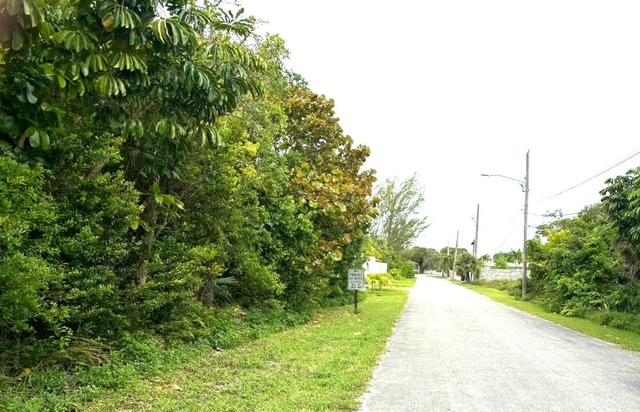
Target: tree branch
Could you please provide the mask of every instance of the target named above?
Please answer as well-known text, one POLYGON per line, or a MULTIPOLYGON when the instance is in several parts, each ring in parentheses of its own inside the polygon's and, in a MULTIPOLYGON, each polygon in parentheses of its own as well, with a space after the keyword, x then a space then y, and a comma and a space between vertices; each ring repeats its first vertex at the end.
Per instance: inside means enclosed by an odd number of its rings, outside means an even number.
POLYGON ((21 149, 25 149, 24 148, 26 140, 26 134, 24 133, 22 133, 17 142, 17 147, 21 149))
POLYGON ((86 178, 89 179, 93 178, 94 177, 99 174, 106 164, 106 162, 102 162, 97 165, 87 174, 86 178))

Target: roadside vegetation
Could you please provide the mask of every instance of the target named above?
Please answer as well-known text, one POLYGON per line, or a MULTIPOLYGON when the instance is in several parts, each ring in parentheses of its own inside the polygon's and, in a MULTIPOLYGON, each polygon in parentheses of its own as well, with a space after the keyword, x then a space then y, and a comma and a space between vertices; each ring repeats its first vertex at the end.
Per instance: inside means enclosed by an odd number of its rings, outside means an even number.
POLYGON ((314 410, 355 410, 373 370, 386 346, 386 341, 407 299, 407 292, 399 289, 385 289, 381 292, 365 292, 357 314, 353 313, 353 306, 323 309, 307 324, 291 328, 286 324, 278 323, 276 317, 267 318, 268 314, 249 314, 248 318, 230 314, 230 328, 226 331, 228 338, 242 345, 230 350, 215 349, 207 342, 193 345, 175 344, 161 351, 157 346, 129 339, 120 355, 107 365, 83 369, 72 377, 52 371, 12 388, 10 393, 19 407, 2 409, 26 411, 56 410, 105 411, 123 410, 242 411, 314 410))
POLYGON ((410 288, 414 286, 416 282, 416 278, 409 278, 407 279, 401 279, 396 282, 396 287, 410 288))

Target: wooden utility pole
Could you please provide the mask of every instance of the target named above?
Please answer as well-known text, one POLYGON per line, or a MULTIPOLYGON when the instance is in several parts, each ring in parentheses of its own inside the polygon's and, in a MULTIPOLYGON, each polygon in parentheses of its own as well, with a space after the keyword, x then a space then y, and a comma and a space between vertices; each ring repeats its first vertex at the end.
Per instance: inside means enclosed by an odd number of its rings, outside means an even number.
POLYGON ((453 268, 450 278, 453 279, 455 278, 456 269, 457 253, 458 243, 459 235, 459 231, 458 229, 456 236, 456 242, 454 252, 453 268))
POLYGON ((475 220, 476 226, 475 233, 474 248, 473 250, 474 254, 474 258, 477 258, 478 248, 478 239, 479 219, 479 203, 477 206, 477 215, 475 220))
POLYGON ((526 295, 527 289, 527 239, 528 217, 528 207, 529 185, 529 151, 527 151, 526 158, 526 175, 524 184, 525 194, 524 217, 524 233, 523 256, 523 263, 522 286, 522 295, 523 299, 526 295))

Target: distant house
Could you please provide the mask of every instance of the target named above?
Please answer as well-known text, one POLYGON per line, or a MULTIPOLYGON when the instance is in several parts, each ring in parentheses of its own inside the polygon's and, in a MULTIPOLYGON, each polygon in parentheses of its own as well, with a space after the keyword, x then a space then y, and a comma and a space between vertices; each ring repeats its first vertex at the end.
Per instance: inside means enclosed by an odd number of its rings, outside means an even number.
POLYGON ((371 256, 368 261, 363 264, 363 267, 365 276, 372 274, 387 273, 387 263, 382 262, 378 261, 375 257, 371 256))

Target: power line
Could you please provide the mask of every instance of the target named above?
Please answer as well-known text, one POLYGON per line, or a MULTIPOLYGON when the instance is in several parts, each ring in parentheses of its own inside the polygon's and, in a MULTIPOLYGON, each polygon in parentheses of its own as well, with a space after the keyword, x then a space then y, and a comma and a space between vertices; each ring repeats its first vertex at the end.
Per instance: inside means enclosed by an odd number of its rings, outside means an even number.
POLYGON ((523 212, 523 211, 521 208, 509 221, 506 225, 508 225, 513 222, 516 218, 520 217, 523 212))
POLYGON ((547 200, 565 193, 578 187, 596 178, 618 166, 623 163, 640 154, 640 151, 638 151, 633 154, 620 161, 614 165, 584 181, 553 195, 531 203, 531 204, 535 204, 547 200))
MULTIPOLYGON (((511 230, 508 236, 496 247, 492 253, 492 254, 499 250, 513 234, 516 228, 519 226, 520 222, 519 220, 518 220, 511 230)), ((515 217, 517 217, 521 216, 521 212, 519 212, 517 216, 515 217)), ((515 220, 515 218, 511 220, 515 220)))
MULTIPOLYGON (((530 213, 528 214, 532 216, 545 217, 554 217, 547 214, 539 214, 530 213)), ((581 212, 577 212, 573 213, 561 213, 561 217, 568 216, 578 215, 581 212)))

